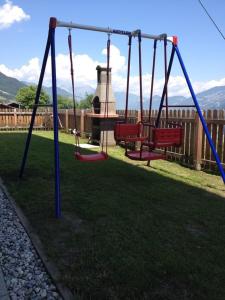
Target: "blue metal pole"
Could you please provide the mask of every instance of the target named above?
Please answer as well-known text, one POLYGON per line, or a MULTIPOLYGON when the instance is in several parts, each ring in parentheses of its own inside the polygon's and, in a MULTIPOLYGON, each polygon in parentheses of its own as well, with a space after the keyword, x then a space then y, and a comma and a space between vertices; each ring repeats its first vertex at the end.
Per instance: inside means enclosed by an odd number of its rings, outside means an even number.
POLYGON ((36 115, 37 108, 38 108, 37 104, 39 103, 39 99, 41 91, 43 80, 47 62, 50 46, 51 41, 49 32, 48 35, 48 37, 42 65, 41 71, 37 88, 35 99, 35 105, 33 109, 31 120, 28 133, 22 161, 20 170, 19 177, 22 178, 26 162, 29 148, 30 143, 31 139, 32 133, 33 128, 36 115))
POLYGON ((203 127, 205 133, 212 151, 218 167, 222 178, 224 183, 225 183, 225 173, 222 166, 220 159, 217 153, 211 137, 209 132, 207 126, 206 122, 203 116, 200 108, 194 91, 188 75, 181 56, 179 49, 178 49, 177 45, 173 45, 173 47, 174 47, 180 63, 182 69, 187 83, 192 97, 196 108, 203 127))
POLYGON ((56 218, 60 218, 61 216, 61 207, 60 186, 60 177, 59 156, 59 151, 58 130, 58 119, 57 98, 57 92, 56 75, 56 71, 55 50, 55 27, 50 28, 51 42, 51 56, 52 78, 52 87, 53 109, 53 114, 54 136, 54 150, 55 172, 55 214, 56 218))

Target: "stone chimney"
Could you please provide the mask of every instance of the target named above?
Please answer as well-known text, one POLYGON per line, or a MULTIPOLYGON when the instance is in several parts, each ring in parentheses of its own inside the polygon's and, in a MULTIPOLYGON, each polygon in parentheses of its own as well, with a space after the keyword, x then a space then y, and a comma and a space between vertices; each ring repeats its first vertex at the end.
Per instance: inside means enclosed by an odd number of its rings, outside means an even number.
POLYGON ((92 100, 92 112, 87 114, 88 117, 91 118, 91 125, 92 131, 90 139, 90 142, 95 143, 106 145, 112 146, 116 144, 114 137, 114 125, 118 116, 116 113, 116 101, 112 90, 111 81, 111 68, 109 68, 109 83, 108 90, 109 94, 108 99, 108 113, 106 116, 105 106, 106 108, 106 95, 107 73, 107 69, 100 66, 96 66, 97 74, 97 87, 94 96, 92 100))
MULTIPOLYGON (((92 113, 103 115, 105 114, 106 96, 107 73, 107 68, 104 68, 98 65, 96 68, 97 72, 97 86, 92 102, 93 107, 92 108, 92 113)), ((111 68, 109 68, 109 85, 108 90, 109 94, 108 99, 108 114, 111 115, 115 115, 116 113, 116 101, 113 92, 111 82, 111 68)))

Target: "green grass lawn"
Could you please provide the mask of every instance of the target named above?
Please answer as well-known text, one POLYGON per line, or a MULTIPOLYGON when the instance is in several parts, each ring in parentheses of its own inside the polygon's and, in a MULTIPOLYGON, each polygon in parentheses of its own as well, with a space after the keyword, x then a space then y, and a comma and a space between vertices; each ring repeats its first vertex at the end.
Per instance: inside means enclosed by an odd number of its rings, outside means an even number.
POLYGON ((0 147, 1 151, 0 162, 0 174, 13 197, 24 212, 42 241, 47 254, 60 270, 62 275, 61 280, 81 299, 169 299, 173 300, 194 299, 225 300, 225 292, 225 188, 221 177, 191 170, 175 163, 164 161, 154 161, 149 169, 143 162, 133 162, 124 157, 124 150, 118 147, 109 150, 110 159, 106 161, 93 163, 83 163, 75 160, 73 156, 74 137, 60 133, 60 162, 61 176, 62 218, 58 220, 54 218, 54 165, 52 132, 34 132, 23 181, 18 179, 19 169, 24 147, 26 133, 9 133, 0 133, 0 147))

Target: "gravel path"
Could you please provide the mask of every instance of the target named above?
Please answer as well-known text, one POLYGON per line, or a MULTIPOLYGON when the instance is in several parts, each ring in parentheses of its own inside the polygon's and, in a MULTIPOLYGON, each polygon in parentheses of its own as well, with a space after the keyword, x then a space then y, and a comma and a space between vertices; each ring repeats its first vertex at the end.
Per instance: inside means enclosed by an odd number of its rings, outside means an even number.
POLYGON ((62 299, 59 295, 49 276, 46 272, 42 262, 38 256, 28 236, 16 214, 10 202, 2 190, 0 188, 0 263, 5 279, 7 289, 12 300, 33 299, 31 300, 44 299, 52 300, 55 299, 62 299))

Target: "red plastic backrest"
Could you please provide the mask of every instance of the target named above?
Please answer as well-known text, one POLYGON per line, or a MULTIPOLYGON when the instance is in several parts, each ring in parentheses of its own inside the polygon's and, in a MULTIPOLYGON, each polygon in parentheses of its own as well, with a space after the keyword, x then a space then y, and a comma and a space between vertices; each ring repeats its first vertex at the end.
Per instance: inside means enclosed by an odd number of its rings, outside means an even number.
POLYGON ((126 137, 135 136, 139 137, 140 135, 141 129, 141 125, 139 124, 130 124, 120 123, 116 123, 114 129, 115 138, 119 140, 120 139, 126 137))
POLYGON ((183 135, 183 128, 154 128, 153 131, 153 139, 154 143, 169 143, 179 145, 182 143, 183 135))

